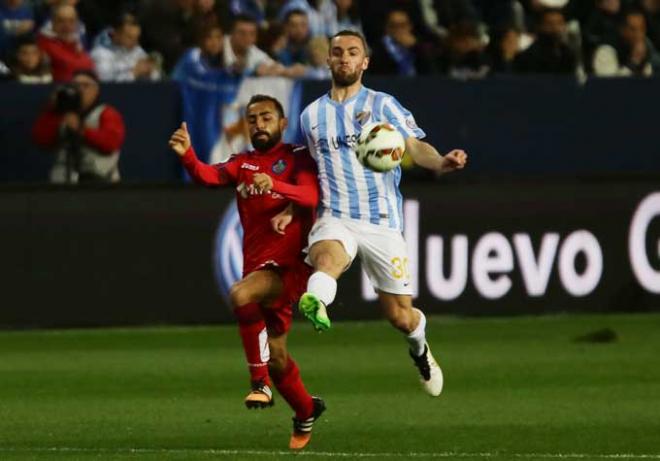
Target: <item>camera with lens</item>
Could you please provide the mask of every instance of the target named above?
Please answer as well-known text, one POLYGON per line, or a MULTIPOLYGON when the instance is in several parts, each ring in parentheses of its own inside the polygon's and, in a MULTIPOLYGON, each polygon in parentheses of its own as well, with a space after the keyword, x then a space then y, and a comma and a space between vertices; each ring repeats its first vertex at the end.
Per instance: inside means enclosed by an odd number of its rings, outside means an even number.
POLYGON ((56 112, 61 113, 74 112, 79 113, 81 110, 82 103, 80 90, 74 84, 66 84, 58 87, 55 91, 55 108, 56 112))

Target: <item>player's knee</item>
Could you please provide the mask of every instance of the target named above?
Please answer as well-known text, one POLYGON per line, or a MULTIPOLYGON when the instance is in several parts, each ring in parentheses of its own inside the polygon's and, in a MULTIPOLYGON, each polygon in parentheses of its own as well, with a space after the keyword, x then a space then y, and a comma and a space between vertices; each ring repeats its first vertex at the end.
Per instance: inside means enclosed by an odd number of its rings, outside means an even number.
POLYGON ((334 273, 341 268, 333 254, 329 252, 324 251, 316 254, 314 260, 314 265, 316 269, 330 274, 334 273))
POLYGON ((240 307, 252 302, 251 296, 248 290, 240 284, 234 284, 231 288, 229 293, 231 302, 233 307, 236 308, 240 307))

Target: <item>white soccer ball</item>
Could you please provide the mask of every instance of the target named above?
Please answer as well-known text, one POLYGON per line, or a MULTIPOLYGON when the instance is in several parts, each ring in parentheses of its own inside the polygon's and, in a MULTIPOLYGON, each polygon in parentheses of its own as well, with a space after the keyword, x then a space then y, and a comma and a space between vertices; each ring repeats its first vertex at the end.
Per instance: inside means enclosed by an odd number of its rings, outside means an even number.
POLYGON ((395 168, 401 163, 405 150, 405 141, 402 135, 395 127, 388 123, 384 122, 375 122, 367 124, 363 127, 357 142, 355 151, 358 161, 365 167, 378 172, 386 172, 395 168))

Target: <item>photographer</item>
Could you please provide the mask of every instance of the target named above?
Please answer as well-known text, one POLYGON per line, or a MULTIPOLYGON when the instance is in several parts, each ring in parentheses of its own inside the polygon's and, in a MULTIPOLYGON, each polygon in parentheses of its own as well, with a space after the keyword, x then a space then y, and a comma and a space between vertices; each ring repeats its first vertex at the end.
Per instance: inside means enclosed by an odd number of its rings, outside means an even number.
POLYGON ((33 127, 33 139, 40 146, 56 152, 55 162, 50 173, 51 182, 60 183, 97 182, 102 183, 118 182, 120 178, 118 166, 119 152, 125 137, 125 128, 122 116, 116 109, 99 101, 100 86, 97 76, 92 71, 77 71, 71 82, 56 89, 46 109, 40 114, 33 127))

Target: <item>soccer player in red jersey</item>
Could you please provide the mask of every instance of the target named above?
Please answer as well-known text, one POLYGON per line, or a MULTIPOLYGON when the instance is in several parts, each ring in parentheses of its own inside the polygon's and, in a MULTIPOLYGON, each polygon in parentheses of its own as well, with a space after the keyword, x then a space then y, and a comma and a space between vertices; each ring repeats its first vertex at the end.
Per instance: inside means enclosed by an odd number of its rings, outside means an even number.
POLYGON ((185 122, 172 136, 168 144, 179 155, 184 166, 194 181, 209 186, 235 185, 240 218, 244 231, 243 245, 244 261, 244 277, 232 286, 230 298, 237 317, 254 389, 245 400, 248 407, 263 407, 272 405, 272 394, 269 387, 269 375, 278 391, 295 411, 293 430, 289 446, 293 449, 301 449, 309 442, 313 423, 326 408, 322 399, 312 396, 306 391, 297 366, 287 351, 286 340, 292 317, 292 305, 305 289, 310 269, 305 263, 302 252, 312 225, 319 196, 316 166, 306 147, 281 143, 282 134, 287 125, 281 104, 270 96, 256 95, 247 103, 246 114, 250 136, 254 150, 232 156, 227 162, 215 165, 208 165, 198 160, 191 145, 191 140, 185 122), (291 205, 298 206, 292 222, 281 232, 275 231, 270 221, 273 217, 291 205), (270 357, 265 357, 259 339, 263 337, 264 323, 267 330, 267 338, 270 357))

